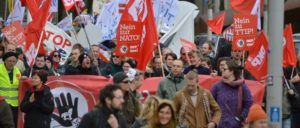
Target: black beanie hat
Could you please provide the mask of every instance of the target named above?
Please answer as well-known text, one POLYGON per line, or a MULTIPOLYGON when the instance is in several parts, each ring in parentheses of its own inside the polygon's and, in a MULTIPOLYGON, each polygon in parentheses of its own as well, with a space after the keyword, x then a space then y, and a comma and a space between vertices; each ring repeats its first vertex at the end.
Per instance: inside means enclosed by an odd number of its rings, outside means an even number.
POLYGON ((132 67, 130 68, 136 68, 137 62, 135 60, 129 59, 127 60, 122 64, 127 63, 132 67))
POLYGON ((127 73, 121 72, 116 73, 113 77, 113 80, 114 84, 118 84, 122 82, 124 79, 128 78, 129 77, 125 74, 127 73))
POLYGON ((3 62, 4 61, 8 58, 12 56, 16 57, 16 59, 18 59, 18 55, 14 52, 8 52, 4 54, 2 58, 3 58, 3 62))
POLYGON ((89 57, 88 54, 84 53, 80 55, 78 59, 80 64, 81 65, 84 59, 84 58, 89 57))

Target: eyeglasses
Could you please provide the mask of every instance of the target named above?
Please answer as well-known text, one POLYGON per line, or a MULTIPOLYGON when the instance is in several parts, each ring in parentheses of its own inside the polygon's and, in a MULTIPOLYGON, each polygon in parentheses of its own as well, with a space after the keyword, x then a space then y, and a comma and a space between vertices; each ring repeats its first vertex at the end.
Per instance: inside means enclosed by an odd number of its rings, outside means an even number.
POLYGON ((53 55, 53 57, 59 57, 59 55, 53 55))
POLYGON ((127 80, 126 81, 122 81, 122 83, 126 84, 133 83, 131 81, 127 80))
POLYGON ((113 55, 112 54, 112 58, 117 57, 115 58, 119 58, 119 56, 113 55))

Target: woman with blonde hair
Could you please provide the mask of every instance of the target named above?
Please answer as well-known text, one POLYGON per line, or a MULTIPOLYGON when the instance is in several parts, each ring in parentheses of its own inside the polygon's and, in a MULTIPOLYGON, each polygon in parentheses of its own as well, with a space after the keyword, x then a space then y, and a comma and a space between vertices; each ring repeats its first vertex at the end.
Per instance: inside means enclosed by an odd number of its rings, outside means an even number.
POLYGON ((174 105, 171 101, 167 100, 162 100, 158 106, 154 114, 154 115, 149 122, 149 124, 144 128, 176 128, 176 123, 177 125, 176 118, 176 113, 174 105))
POLYGON ((144 106, 142 111, 140 115, 136 121, 134 123, 131 128, 140 128, 147 125, 149 121, 153 118, 154 114, 154 113, 156 110, 159 104, 161 99, 159 97, 152 95, 154 96, 148 96, 144 103, 144 106))

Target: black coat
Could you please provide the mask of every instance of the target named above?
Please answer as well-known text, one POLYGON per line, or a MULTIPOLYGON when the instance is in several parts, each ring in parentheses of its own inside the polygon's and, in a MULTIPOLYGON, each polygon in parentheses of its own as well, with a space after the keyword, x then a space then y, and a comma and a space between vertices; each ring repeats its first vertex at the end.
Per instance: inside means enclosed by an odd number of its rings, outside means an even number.
POLYGON ((126 119, 124 115, 120 112, 113 112, 109 109, 105 107, 99 107, 101 108, 97 108, 90 112, 84 115, 80 123, 78 128, 111 128, 107 121, 110 115, 110 114, 114 114, 117 119, 119 124, 119 128, 126 128, 127 126, 126 119))
POLYGON ((50 128, 51 116, 52 113, 54 109, 54 102, 52 92, 51 94, 50 89, 48 86, 44 85, 43 84, 43 88, 41 90, 37 91, 33 91, 32 87, 28 89, 21 103, 21 111, 25 113, 25 115, 24 128, 50 128), (29 101, 30 97, 32 93, 35 93, 34 98, 35 96, 35 101, 31 103, 29 101))

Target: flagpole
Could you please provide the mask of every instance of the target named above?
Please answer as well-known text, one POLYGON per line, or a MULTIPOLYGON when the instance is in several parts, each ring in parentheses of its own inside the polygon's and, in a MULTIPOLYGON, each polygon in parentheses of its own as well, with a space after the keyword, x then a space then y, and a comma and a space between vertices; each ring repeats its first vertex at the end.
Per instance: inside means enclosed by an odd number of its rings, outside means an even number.
POLYGON ((5 21, 7 20, 6 17, 7 17, 6 14, 7 16, 6 12, 7 14, 8 2, 7 1, 9 0, 5 0, 5 4, 4 17, 3 19, 6 19, 5 21))
POLYGON ((292 72, 290 78, 291 79, 292 79, 294 70, 295 68, 294 67, 292 68, 292 72))
MULTIPOLYGON (((85 34, 88 44, 90 48, 91 51, 91 44, 88 36, 85 28, 84 24, 79 23, 81 24, 80 25, 82 28, 85 34)), ((74 0, 72 0, 74 3, 75 8, 77 13, 78 13, 79 19, 80 17, 80 13, 76 3, 74 0)), ((97 64, 96 68, 97 68, 98 75, 102 74, 101 73, 99 68, 97 64)), ((93 58, 96 58, 96 56, 92 51, 92 54, 93 58)))
MULTIPOLYGON (((76 41, 78 42, 78 37, 74 28, 72 24, 72 20, 71 21, 72 30, 69 32, 72 32, 75 36, 76 41)), ((68 11, 66 10, 65 9, 67 16, 68 18, 70 15, 68 11)), ((72 17, 70 18, 72 19, 72 17)))
POLYGON ((13 19, 14 15, 14 6, 13 5, 15 4, 12 4, 13 7, 12 8, 11 15, 12 13, 11 18, 11 24, 12 24, 14 17, 13 19))
POLYGON ((218 51, 219 43, 220 35, 217 35, 217 40, 216 44, 215 48, 216 46, 216 50, 214 56, 215 58, 216 56, 218 51))
POLYGON ((161 62, 161 66, 163 77, 165 77, 165 74, 163 66, 163 60, 161 51, 160 47, 161 49, 160 44, 159 42, 158 44, 158 49, 161 62))
MULTIPOLYGON (((39 50, 43 36, 45 29, 44 31, 44 27, 40 35, 38 45, 36 50, 37 50, 33 58, 33 65, 35 63, 35 59, 39 51, 39 50)), ((32 71, 33 67, 31 67, 29 78, 30 77, 32 76, 32 71)))
MULTIPOLYGON (((212 6, 212 0, 208 0, 208 11, 207 16, 208 14, 208 20, 212 20, 213 16, 213 10, 211 4, 212 6)), ((210 27, 208 26, 207 25, 208 29, 207 30, 208 38, 206 39, 211 40, 212 40, 212 32, 210 27)))
MULTIPOLYGON (((242 67, 246 66, 245 65, 245 51, 244 49, 242 55, 243 53, 242 57, 243 55, 242 60, 242 67)), ((243 67, 242 72, 242 76, 244 79, 244 71, 245 69, 243 67)))

